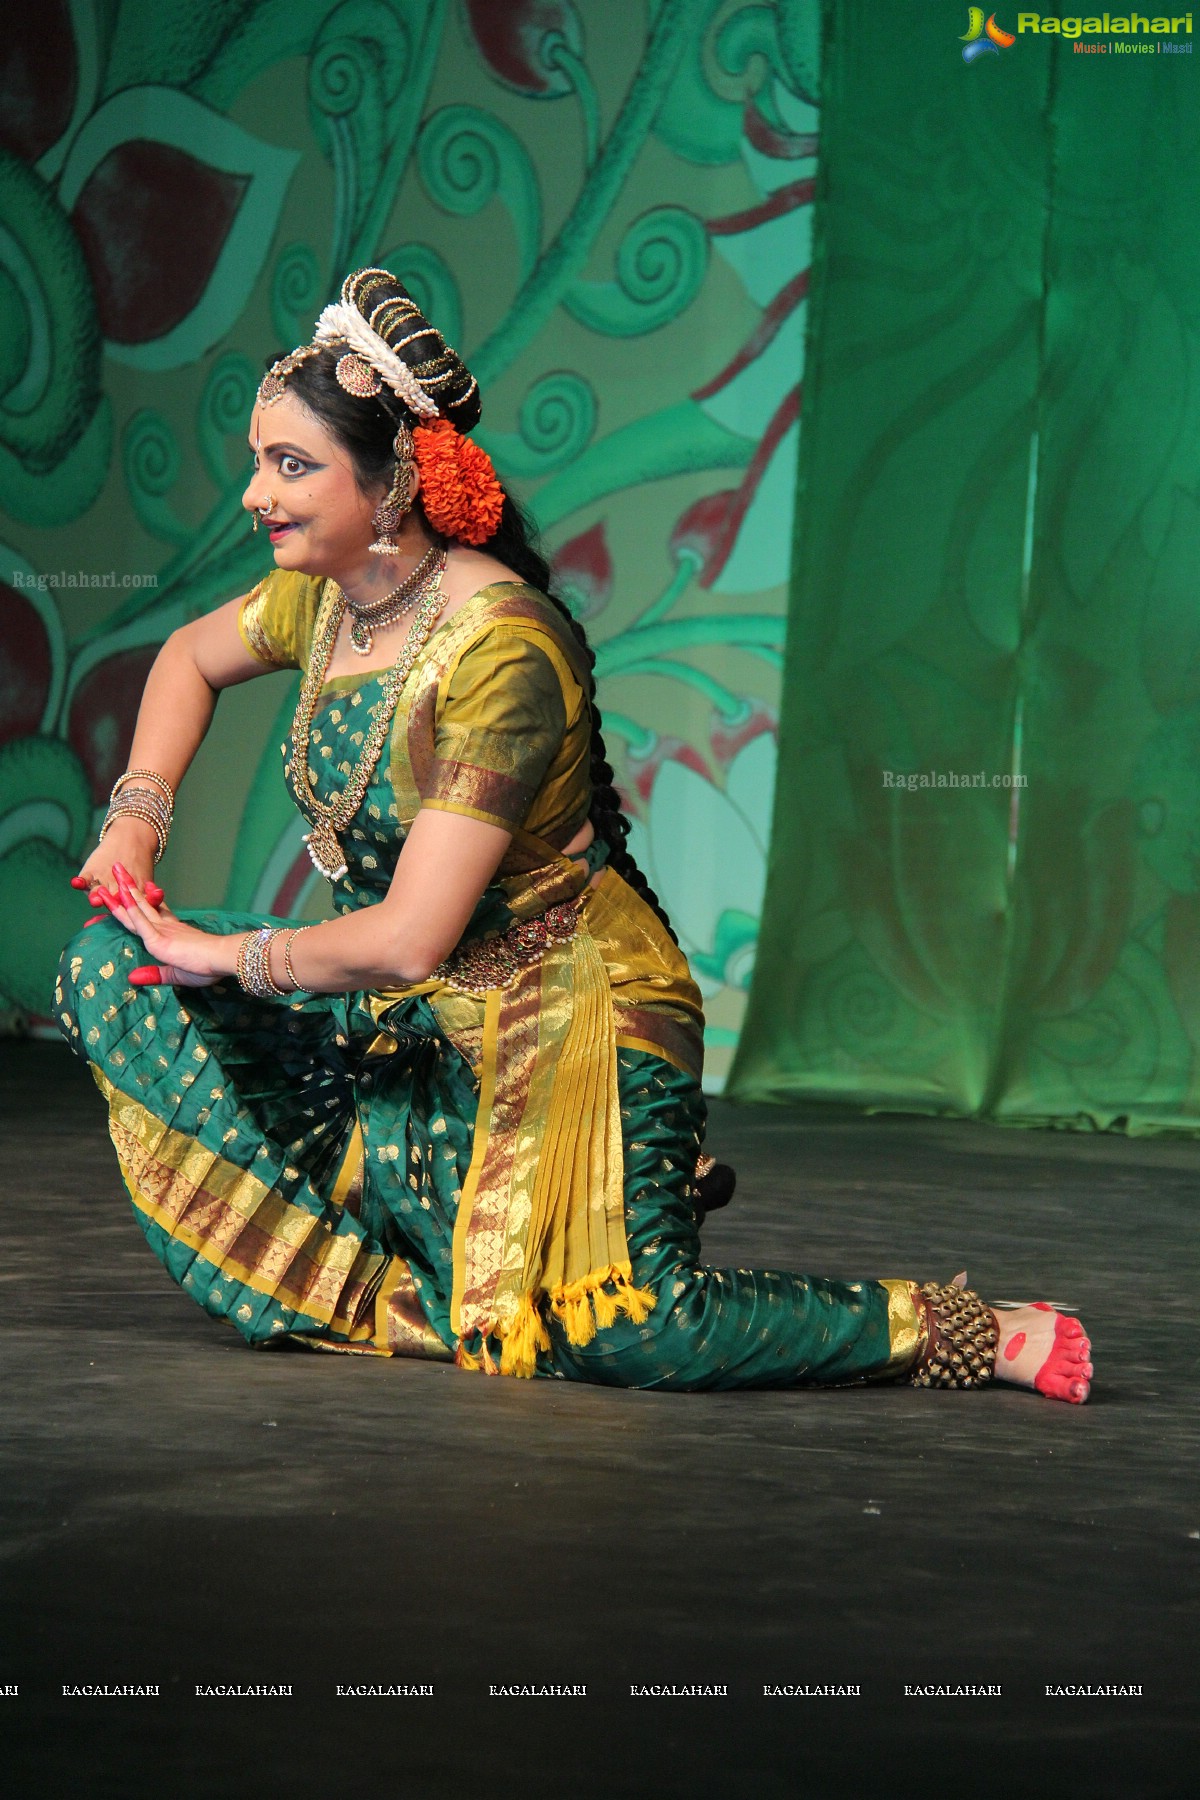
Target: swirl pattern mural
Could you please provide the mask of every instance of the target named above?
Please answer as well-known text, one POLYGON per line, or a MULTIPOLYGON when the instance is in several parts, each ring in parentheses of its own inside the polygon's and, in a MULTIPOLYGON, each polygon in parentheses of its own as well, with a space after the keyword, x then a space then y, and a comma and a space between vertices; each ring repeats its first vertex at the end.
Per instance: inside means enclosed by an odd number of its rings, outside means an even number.
MULTIPOLYGON (((636 849, 677 922, 709 1001, 709 1085, 722 1084, 753 964, 765 871, 794 491, 817 126, 818 0, 630 0, 617 6, 561 0, 210 0, 95 7, 87 0, 49 0, 9 22, 0 56, 0 490, 8 522, 0 548, 0 897, 21 894, 34 936, 0 948, 0 1002, 11 1022, 44 1016, 55 957, 80 909, 67 885, 128 747, 141 682, 160 642, 177 624, 247 589, 268 564, 240 509, 250 402, 264 358, 299 341, 352 265, 385 262, 466 355, 486 392, 483 442, 544 529, 565 592, 591 629, 611 753, 635 823, 636 849)), ((317 912, 322 906, 278 775, 277 745, 292 704, 288 681, 275 677, 224 697, 220 725, 188 779, 164 876, 177 901, 317 912)))

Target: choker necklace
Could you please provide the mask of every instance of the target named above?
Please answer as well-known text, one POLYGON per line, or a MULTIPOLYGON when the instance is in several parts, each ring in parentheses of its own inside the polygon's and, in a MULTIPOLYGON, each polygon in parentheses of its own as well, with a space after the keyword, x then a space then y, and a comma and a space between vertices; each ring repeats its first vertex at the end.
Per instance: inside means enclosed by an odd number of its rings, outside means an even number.
POLYGON ((395 622, 426 592, 436 570, 440 569, 441 549, 433 544, 399 585, 378 601, 363 605, 342 594, 346 609, 351 618, 350 641, 353 650, 363 656, 371 654, 374 632, 395 622))

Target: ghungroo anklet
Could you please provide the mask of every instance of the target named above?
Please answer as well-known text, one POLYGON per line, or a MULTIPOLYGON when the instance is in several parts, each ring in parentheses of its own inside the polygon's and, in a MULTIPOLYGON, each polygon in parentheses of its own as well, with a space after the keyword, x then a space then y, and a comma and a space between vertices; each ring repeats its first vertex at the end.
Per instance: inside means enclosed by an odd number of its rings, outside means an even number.
POLYGON ((999 1335, 994 1314, 977 1293, 964 1287, 927 1282, 918 1289, 925 1344, 908 1377, 910 1384, 923 1387, 970 1388, 985 1384, 993 1378, 999 1335))

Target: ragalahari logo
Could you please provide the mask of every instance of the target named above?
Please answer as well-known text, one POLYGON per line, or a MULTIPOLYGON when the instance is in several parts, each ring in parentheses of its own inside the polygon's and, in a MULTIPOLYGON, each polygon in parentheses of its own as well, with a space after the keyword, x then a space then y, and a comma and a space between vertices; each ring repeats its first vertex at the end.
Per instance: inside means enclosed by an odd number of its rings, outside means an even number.
POLYGON ((1015 36, 1005 31, 996 24, 994 13, 988 16, 985 23, 983 8, 972 6, 968 8, 969 24, 968 32, 963 35, 963 60, 969 64, 984 54, 999 54, 1000 49, 1011 47, 1015 41, 1015 36))

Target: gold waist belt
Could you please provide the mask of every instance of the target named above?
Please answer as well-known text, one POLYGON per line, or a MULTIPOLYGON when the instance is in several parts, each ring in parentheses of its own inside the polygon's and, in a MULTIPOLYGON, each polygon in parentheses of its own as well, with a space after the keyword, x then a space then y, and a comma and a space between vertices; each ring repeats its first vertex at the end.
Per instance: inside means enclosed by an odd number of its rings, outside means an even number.
POLYGON ((569 942, 578 930, 581 905, 577 899, 552 906, 540 916, 517 923, 501 934, 458 948, 434 971, 433 980, 459 990, 475 993, 508 986, 519 971, 540 960, 550 945, 569 942))

